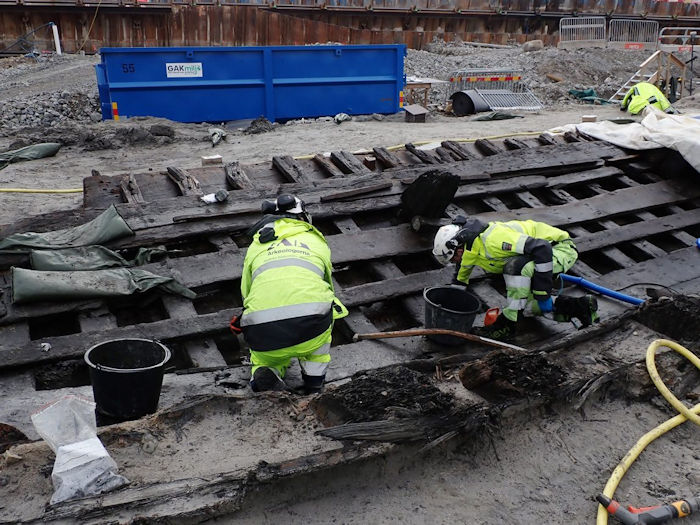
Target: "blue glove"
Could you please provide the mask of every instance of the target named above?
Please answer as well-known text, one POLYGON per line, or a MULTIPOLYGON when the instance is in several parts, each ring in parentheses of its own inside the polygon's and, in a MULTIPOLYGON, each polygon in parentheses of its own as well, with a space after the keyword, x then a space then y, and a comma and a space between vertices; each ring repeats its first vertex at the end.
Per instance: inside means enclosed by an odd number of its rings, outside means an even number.
POLYGON ((541 301, 537 301, 541 312, 543 313, 547 313, 552 312, 553 308, 553 302, 551 296, 545 300, 541 301))

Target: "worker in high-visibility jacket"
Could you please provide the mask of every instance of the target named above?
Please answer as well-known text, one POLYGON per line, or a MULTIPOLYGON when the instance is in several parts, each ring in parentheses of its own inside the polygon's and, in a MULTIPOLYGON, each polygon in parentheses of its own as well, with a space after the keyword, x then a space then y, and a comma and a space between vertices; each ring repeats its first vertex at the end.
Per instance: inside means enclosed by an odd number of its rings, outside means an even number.
POLYGON ((478 266, 488 273, 503 274, 505 282, 508 302, 494 323, 475 331, 480 335, 496 339, 509 339, 516 333, 518 321, 525 315, 547 315, 557 321, 570 321, 576 318, 583 327, 598 321, 596 298, 589 294, 582 297, 560 296, 554 302, 552 298, 553 277, 570 269, 579 257, 575 245, 566 231, 533 220, 484 223, 476 218, 458 217, 454 222, 439 229, 434 240, 433 255, 441 264, 456 263, 455 284, 468 284, 474 268, 478 266))
POLYGON ((668 100, 661 91, 661 90, 654 85, 646 82, 640 82, 633 86, 626 94, 621 103, 620 109, 623 111, 627 110, 631 114, 639 114, 646 106, 651 105, 659 109, 668 113, 674 113, 676 112, 668 100))
POLYGON ((252 369, 251 387, 255 392, 287 389, 284 377, 293 357, 299 360, 306 393, 319 392, 323 386, 326 370, 331 359, 329 351, 334 320, 347 315, 347 310, 335 296, 331 277, 332 267, 330 250, 323 235, 311 223, 311 218, 300 198, 285 193, 272 201, 265 201, 262 206, 263 218, 249 231, 252 241, 245 256, 241 283, 243 313, 230 321, 233 333, 242 333, 250 347, 252 369))

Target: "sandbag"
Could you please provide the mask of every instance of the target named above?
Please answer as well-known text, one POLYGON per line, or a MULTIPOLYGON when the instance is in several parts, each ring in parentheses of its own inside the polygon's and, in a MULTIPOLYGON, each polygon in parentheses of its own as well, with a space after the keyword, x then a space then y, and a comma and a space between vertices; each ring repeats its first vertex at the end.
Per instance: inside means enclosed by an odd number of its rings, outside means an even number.
POLYGON ((30 232, 13 234, 0 241, 0 250, 14 252, 28 252, 31 248, 52 249, 103 244, 109 241, 123 237, 133 235, 133 231, 119 214, 115 206, 111 206, 94 219, 84 224, 75 227, 41 233, 30 232))
POLYGON ((81 247, 52 250, 33 250, 29 253, 31 269, 45 271, 60 271, 95 270, 118 267, 131 267, 149 263, 154 255, 167 253, 166 247, 162 246, 147 248, 140 248, 134 260, 128 261, 116 252, 102 246, 85 246, 81 247))
POLYGON ((21 148, 0 153, 0 170, 4 168, 11 163, 30 160, 34 160, 46 157, 54 156, 58 152, 62 145, 59 143, 41 143, 21 148))
POLYGON ((12 294, 14 303, 26 303, 38 301, 53 301, 71 299, 81 299, 123 296, 146 291, 156 287, 166 292, 192 299, 196 297, 195 293, 172 278, 159 276, 144 270, 132 268, 117 268, 88 271, 39 271, 13 267, 11 271, 12 277, 12 294))

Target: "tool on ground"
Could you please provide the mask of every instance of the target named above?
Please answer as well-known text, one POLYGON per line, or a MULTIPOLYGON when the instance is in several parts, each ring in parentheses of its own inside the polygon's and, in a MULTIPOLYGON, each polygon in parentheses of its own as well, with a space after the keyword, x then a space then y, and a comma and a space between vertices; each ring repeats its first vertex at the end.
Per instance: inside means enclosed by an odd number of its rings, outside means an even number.
POLYGON ((489 326, 493 324, 497 319, 500 314, 500 308, 496 307, 492 307, 487 310, 485 315, 484 322, 484 326, 489 326))
POLYGON ((400 331, 394 331, 359 334, 353 335, 353 343, 362 340, 410 337, 429 335, 446 335, 453 336, 487 345, 526 352, 526 349, 518 346, 488 338, 453 330, 433 328, 427 329, 412 329, 400 331))
POLYGON ((612 290, 591 282, 582 278, 562 273, 558 275, 564 281, 573 283, 585 288, 599 293, 603 295, 635 305, 639 305, 645 302, 644 300, 612 290))
POLYGON ((689 498, 684 500, 679 500, 669 504, 637 508, 628 505, 627 510, 616 501, 600 493, 596 498, 599 503, 605 507, 607 511, 625 525, 652 525, 661 524, 673 519, 687 516, 700 510, 700 497, 689 498))
MULTIPOLYGON (((612 500, 614 493, 622 478, 647 445, 668 431, 689 420, 700 426, 700 403, 691 408, 688 407, 674 396, 663 382, 656 367, 655 358, 657 349, 662 346, 671 349, 690 361, 700 371, 700 358, 678 343, 665 339, 657 339, 651 343, 647 349, 645 359, 648 372, 655 386, 666 400, 671 404, 678 414, 643 435, 625 455, 615 468, 604 488, 602 495, 605 499, 604 501, 612 500)), ((597 510, 596 525, 608 525, 608 512, 612 513, 624 523, 636 523, 643 524, 662 523, 662 521, 623 521, 620 517, 623 513, 615 514, 616 508, 608 508, 602 501, 597 510)), ((693 512, 697 512, 700 501, 694 497, 694 503, 688 507, 693 512)), ((656 514, 650 514, 646 516, 650 519, 656 514)))

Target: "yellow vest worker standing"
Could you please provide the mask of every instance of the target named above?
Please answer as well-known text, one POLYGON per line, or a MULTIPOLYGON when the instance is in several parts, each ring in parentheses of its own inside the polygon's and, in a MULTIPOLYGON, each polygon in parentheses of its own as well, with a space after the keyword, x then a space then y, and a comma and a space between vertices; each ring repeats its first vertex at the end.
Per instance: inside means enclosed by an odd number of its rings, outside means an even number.
POLYGON ((621 111, 627 110, 630 114, 638 114, 648 105, 652 105, 657 108, 668 113, 676 113, 668 100, 660 90, 654 85, 644 82, 640 82, 631 88, 626 94, 621 103, 621 111))
POLYGON ((475 218, 458 217, 453 224, 441 227, 435 236, 433 254, 440 264, 446 265, 451 262, 458 264, 455 279, 457 283, 468 284, 473 269, 477 266, 489 273, 502 274, 505 281, 508 303, 494 324, 477 330, 479 335, 495 339, 509 339, 516 333, 517 323, 524 312, 533 315, 551 314, 555 321, 569 321, 575 318, 585 327, 598 320, 596 298, 590 295, 579 297, 559 296, 555 303, 552 299, 553 276, 568 271, 579 257, 574 244, 567 232, 540 222, 529 220, 485 223, 475 218))
POLYGON ((251 386, 255 392, 287 389, 283 379, 293 357, 299 360, 306 393, 319 392, 324 382, 326 370, 331 358, 329 351, 334 320, 347 315, 347 310, 335 296, 331 277, 332 269, 330 250, 323 235, 314 227, 302 201, 293 195, 283 194, 274 201, 264 201, 262 207, 264 216, 249 232, 253 239, 245 257, 241 283, 243 310, 241 316, 232 318, 231 328, 234 333, 242 332, 251 350, 252 373, 251 386))

